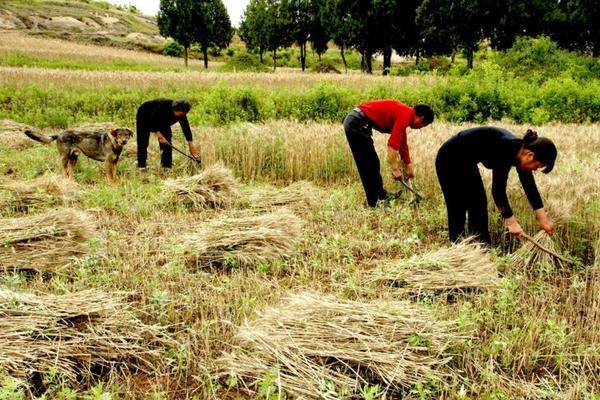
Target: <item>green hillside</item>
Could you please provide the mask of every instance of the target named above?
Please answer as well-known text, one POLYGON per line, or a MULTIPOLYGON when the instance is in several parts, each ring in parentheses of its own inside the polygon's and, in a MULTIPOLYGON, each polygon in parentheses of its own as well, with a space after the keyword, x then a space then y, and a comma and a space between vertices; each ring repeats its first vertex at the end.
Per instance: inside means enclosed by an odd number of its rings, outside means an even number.
POLYGON ((34 35, 72 40, 83 42, 130 48, 142 48, 148 50, 157 50, 162 47, 164 40, 159 34, 154 17, 143 15, 133 8, 115 6, 104 1, 86 0, 5 0, 0 3, 0 30, 7 31, 21 31, 34 35))

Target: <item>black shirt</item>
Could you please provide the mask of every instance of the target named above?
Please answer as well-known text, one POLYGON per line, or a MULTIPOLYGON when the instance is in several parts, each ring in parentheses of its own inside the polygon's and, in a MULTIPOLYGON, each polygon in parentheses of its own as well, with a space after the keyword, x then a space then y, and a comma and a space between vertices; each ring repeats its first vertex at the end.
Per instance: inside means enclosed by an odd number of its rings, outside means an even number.
POLYGON ((170 131, 170 126, 178 122, 179 122, 183 132, 187 141, 192 141, 192 134, 187 117, 185 115, 179 118, 174 115, 172 106, 173 100, 164 98, 157 99, 145 102, 139 107, 137 114, 137 124, 142 126, 144 130, 152 132, 161 131, 161 132, 170 131))
MULTIPOLYGON (((510 169, 518 164, 516 156, 524 142, 505 129, 493 127, 477 127, 462 131, 448 141, 450 145, 453 158, 466 162, 476 164, 480 162, 487 168, 493 170, 492 191, 493 198, 505 219, 513 215, 506 192, 508 176, 510 169)), ((516 167, 521 184, 532 207, 536 210, 543 207, 543 203, 535 182, 532 171, 523 171, 516 167)))

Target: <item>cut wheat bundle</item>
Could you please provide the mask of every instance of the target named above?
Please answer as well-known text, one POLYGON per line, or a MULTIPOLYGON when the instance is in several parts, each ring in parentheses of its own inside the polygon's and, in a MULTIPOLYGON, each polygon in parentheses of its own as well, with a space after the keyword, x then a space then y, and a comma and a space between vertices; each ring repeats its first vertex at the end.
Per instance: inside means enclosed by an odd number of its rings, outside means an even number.
POLYGON ((158 369, 162 349, 172 341, 155 327, 149 326, 136 319, 122 294, 90 290, 60 295, 40 295, 0 289, 0 369, 10 375, 28 382, 38 373, 42 376, 53 370, 62 377, 75 381, 86 375, 86 371, 105 372, 130 370, 152 372, 158 369))
POLYGON ((188 262, 198 267, 209 266, 222 266, 230 263, 241 266, 248 267, 261 263, 269 263, 296 253, 301 236, 301 220, 287 209, 281 209, 276 212, 254 216, 232 217, 220 217, 212 220, 199 228, 197 232, 183 236, 182 241, 185 251, 185 256, 188 262))
POLYGON ((199 174, 194 176, 165 181, 164 185, 165 189, 172 194, 172 202, 178 203, 197 208, 223 208, 232 204, 236 199, 238 195, 238 182, 230 169, 226 168, 223 164, 217 163, 206 168, 199 174))
POLYGON ((8 181, 0 183, 0 211, 17 212, 27 212, 31 209, 60 205, 65 205, 77 199, 81 193, 81 188, 77 183, 70 179, 56 175, 42 177, 29 181, 8 181))
POLYGON ((556 247, 556 245, 550 236, 544 231, 539 231, 534 237, 524 236, 526 241, 524 245, 511 255, 510 262, 511 267, 521 270, 531 270, 533 269, 545 272, 551 272, 555 270, 563 268, 574 262, 562 256, 556 247))
POLYGON ((32 131, 37 129, 30 126, 10 120, 6 119, 0 121, 0 146, 15 150, 22 150, 34 146, 36 143, 27 137, 24 132, 28 130, 32 131))
POLYGON ((280 390, 299 397, 314 398, 337 398, 334 394, 346 394, 341 397, 356 397, 363 386, 379 384, 382 392, 399 392, 413 385, 422 384, 431 379, 441 380, 450 376, 449 372, 442 367, 450 360, 444 353, 452 341, 459 339, 453 322, 434 321, 420 306, 406 302, 373 302, 343 301, 330 296, 310 292, 295 295, 283 300, 279 306, 269 308, 250 323, 246 322, 240 327, 236 336, 234 350, 220 358, 220 376, 233 376, 250 390, 270 373, 275 375, 274 381, 280 390))
POLYGON ((470 290, 485 290, 497 287, 499 280, 497 269, 495 264, 484 247, 471 240, 466 240, 458 243, 422 254, 415 255, 408 259, 385 262, 368 273, 368 280, 379 282, 384 282, 401 291, 411 293, 470 290))
POLYGON ((250 208, 264 211, 271 210, 278 207, 286 207, 298 213, 302 213, 306 211, 323 200, 323 195, 321 190, 312 183, 307 181, 299 181, 283 188, 262 188, 251 193, 247 201, 250 208))
POLYGON ((79 210, 65 208, 51 211, 41 215, 0 219, 0 268, 9 269, 28 269, 43 272, 52 272, 69 263, 71 257, 80 256, 86 253, 86 241, 93 237, 95 229, 95 223, 92 217, 79 210))

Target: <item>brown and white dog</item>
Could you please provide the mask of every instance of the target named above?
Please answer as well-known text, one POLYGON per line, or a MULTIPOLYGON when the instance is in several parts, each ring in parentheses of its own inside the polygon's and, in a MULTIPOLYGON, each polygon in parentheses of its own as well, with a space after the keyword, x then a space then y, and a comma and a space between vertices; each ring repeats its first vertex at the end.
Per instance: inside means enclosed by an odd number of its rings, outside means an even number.
POLYGON ((73 176, 73 169, 77 161, 78 157, 81 153, 92 159, 106 163, 106 177, 109 182, 115 183, 117 179, 116 174, 116 166, 123 148, 134 133, 129 128, 116 128, 109 132, 95 131, 89 131, 67 130, 59 134, 48 136, 28 130, 24 133, 32 139, 42 143, 47 144, 56 141, 59 152, 62 158, 62 173, 69 177, 73 176))

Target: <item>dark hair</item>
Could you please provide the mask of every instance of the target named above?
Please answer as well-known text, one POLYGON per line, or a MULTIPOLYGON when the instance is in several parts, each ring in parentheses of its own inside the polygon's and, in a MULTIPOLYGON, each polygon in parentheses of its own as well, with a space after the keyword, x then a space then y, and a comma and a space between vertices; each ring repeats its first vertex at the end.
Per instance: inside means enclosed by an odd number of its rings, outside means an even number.
POLYGON ((524 143, 524 148, 534 152, 534 159, 542 163, 545 167, 543 171, 546 174, 552 171, 557 155, 557 149, 553 142, 549 139, 544 137, 538 137, 538 133, 530 129, 528 129, 523 139, 524 143))
POLYGON ((188 100, 184 99, 177 99, 179 100, 174 100, 172 104, 172 107, 174 111, 182 111, 186 113, 190 111, 191 107, 191 105, 188 100))
POLYGON ((423 104, 419 104, 414 107, 415 113, 417 116, 422 117, 422 119, 425 124, 429 124, 433 122, 434 118, 434 112, 430 106, 423 104))

